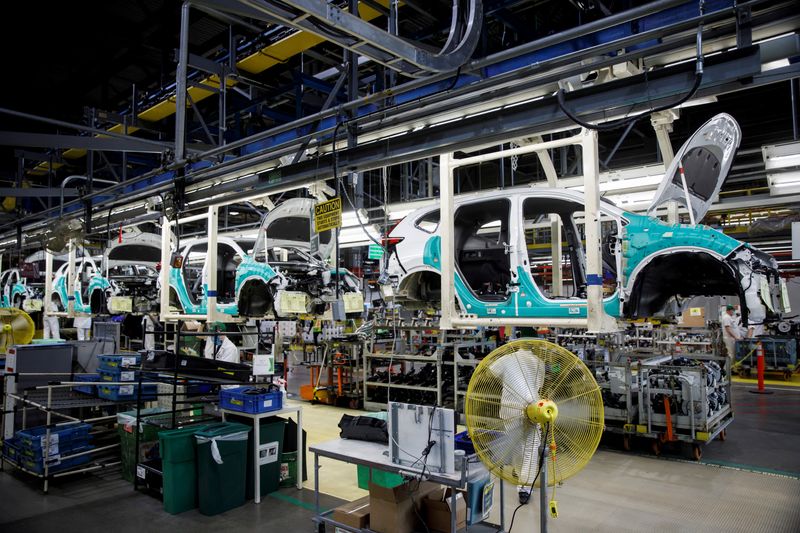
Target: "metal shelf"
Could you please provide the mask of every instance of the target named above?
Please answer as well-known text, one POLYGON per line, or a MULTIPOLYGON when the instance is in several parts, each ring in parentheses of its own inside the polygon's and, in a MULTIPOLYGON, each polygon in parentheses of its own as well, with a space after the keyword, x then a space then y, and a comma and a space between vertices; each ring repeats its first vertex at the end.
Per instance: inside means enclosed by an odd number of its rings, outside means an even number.
POLYGON ((431 362, 437 362, 438 358, 437 354, 425 356, 418 355, 396 354, 375 353, 371 354, 369 353, 365 356, 370 359, 391 359, 395 361, 408 361, 431 362))
POLYGON ((435 392, 439 391, 439 387, 430 387, 415 385, 410 385, 393 383, 375 382, 371 382, 369 381, 365 383, 366 386, 403 389, 412 390, 435 392))

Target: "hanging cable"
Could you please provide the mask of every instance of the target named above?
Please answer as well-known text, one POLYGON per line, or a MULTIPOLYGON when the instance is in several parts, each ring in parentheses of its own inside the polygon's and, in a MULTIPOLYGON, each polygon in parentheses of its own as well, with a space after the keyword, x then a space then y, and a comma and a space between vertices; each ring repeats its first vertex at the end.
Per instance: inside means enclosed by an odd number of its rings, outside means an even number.
MULTIPOLYGON (((694 82, 689 92, 675 102, 656 107, 632 117, 628 117, 613 121, 596 124, 592 124, 581 119, 566 106, 564 88, 559 89, 556 94, 559 109, 571 120, 577 124, 587 129, 599 131, 609 131, 624 127, 639 120, 647 115, 677 107, 694 97, 702 83, 704 68, 704 62, 702 50, 702 35, 704 26, 702 19, 698 26, 696 37, 696 65, 694 82)), ((704 8, 705 0, 699 0, 698 8, 700 16, 705 14, 704 8)))

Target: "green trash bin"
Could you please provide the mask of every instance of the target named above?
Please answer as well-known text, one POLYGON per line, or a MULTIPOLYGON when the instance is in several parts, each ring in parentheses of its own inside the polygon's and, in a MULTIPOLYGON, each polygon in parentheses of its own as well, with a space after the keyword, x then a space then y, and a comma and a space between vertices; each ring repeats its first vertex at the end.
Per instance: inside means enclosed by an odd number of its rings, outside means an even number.
POLYGON ((208 424, 199 424, 158 433, 162 460, 163 484, 163 505, 166 512, 173 514, 178 514, 197 507, 197 492, 196 445, 195 433, 207 428, 208 424))
POLYGON ((282 488, 287 487, 295 487, 297 478, 297 451, 292 452, 281 452, 280 469, 280 482, 279 486, 282 488))
POLYGON ((138 424, 139 432, 139 452, 137 458, 136 449, 136 410, 117 413, 117 431, 120 438, 121 464, 121 472, 123 479, 129 482, 133 482, 137 463, 159 458, 158 427, 147 423, 148 415, 153 415, 163 412, 161 408, 152 408, 148 409, 142 409, 140 413, 144 421, 138 424))
MULTIPOLYGON (((283 439, 286 423, 285 419, 278 417, 269 417, 260 422, 260 442, 262 449, 260 453, 260 493, 262 497, 279 489, 281 462, 281 456, 283 449, 283 439)), ((255 490, 253 476, 254 472, 254 454, 253 447, 254 439, 252 433, 248 439, 246 481, 246 500, 254 499, 255 490)))
POLYGON ((211 425, 196 434, 197 444, 198 497, 199 509, 202 514, 211 516, 219 514, 244 504, 246 493, 247 461, 247 443, 251 427, 230 421, 211 425))

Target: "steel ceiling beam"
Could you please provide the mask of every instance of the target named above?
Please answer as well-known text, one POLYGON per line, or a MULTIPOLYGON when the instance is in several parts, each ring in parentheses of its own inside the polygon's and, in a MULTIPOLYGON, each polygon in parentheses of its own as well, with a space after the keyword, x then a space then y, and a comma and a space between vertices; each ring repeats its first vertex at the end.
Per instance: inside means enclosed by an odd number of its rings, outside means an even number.
POLYGON ((122 139, 118 138, 48 134, 6 131, 0 131, 0 145, 34 147, 60 149, 78 148, 82 149, 107 151, 161 153, 166 150, 172 148, 172 143, 166 143, 160 142, 156 144, 148 140, 141 141, 132 137, 122 139))

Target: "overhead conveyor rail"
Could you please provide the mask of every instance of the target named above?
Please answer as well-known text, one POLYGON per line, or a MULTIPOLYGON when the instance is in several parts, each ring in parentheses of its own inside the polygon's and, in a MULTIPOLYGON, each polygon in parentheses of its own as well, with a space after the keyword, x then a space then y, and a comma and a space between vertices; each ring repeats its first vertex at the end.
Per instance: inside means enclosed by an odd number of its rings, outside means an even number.
MULTIPOLYGON (((566 128, 572 122, 560 112, 552 94, 559 81, 627 61, 640 61, 656 67, 649 73, 573 91, 566 96, 570 107, 585 120, 604 120, 629 113, 639 113, 685 93, 692 82, 694 65, 680 62, 694 57, 696 25, 705 23, 704 50, 708 57, 705 76, 696 96, 718 95, 798 76, 798 64, 762 71, 763 65, 799 54, 796 30, 800 25, 800 5, 792 1, 755 0, 734 7, 730 1, 706 3, 707 13, 698 17, 696 2, 657 2, 592 23, 593 35, 580 35, 579 28, 519 47, 516 58, 508 51, 467 64, 463 73, 476 69, 487 77, 437 75, 425 80, 414 80, 393 89, 394 105, 382 111, 379 104, 382 94, 359 99, 334 109, 310 116, 203 153, 202 157, 217 157, 238 149, 243 155, 216 165, 204 162, 186 171, 186 194, 191 208, 204 208, 218 200, 209 197, 209 190, 224 196, 226 202, 295 188, 330 175, 333 165, 330 138, 344 110, 356 113, 360 145, 354 148, 338 147, 339 170, 356 172, 462 149, 475 149, 505 140, 566 128), (736 48, 739 9, 750 9, 753 41, 772 39, 756 46, 736 48), (320 156, 281 167, 277 158, 296 155, 299 146, 310 139, 320 156), (640 27, 650 30, 631 32, 631 19, 640 27), (630 107, 631 95, 641 97, 630 107), (581 61, 593 57, 589 65, 581 61)), ((170 191, 174 185, 161 169, 89 195, 97 210, 125 203, 129 208, 124 215, 111 212, 110 223, 145 215, 144 200, 149 196, 170 191)), ((45 211, 21 219, 27 230, 43 226, 33 221, 49 214, 45 211)), ((68 209, 81 209, 82 202, 68 202, 68 209)), ((98 220, 109 214, 101 210, 98 220)))
POLYGON ((195 0, 201 4, 273 23, 277 22, 315 35, 371 59, 380 64, 409 76, 416 77, 432 72, 452 72, 466 63, 471 57, 479 41, 483 19, 483 0, 453 0, 452 24, 444 47, 437 53, 433 53, 376 27, 331 3, 314 0, 195 0))

